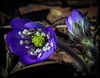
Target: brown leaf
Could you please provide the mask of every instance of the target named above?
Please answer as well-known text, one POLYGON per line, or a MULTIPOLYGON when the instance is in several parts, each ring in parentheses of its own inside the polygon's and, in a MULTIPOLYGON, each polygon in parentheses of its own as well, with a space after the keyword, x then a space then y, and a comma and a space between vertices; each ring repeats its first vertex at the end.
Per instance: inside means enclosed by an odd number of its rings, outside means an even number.
POLYGON ((48 58, 53 60, 62 61, 68 63, 75 63, 73 59, 66 53, 63 51, 62 51, 58 53, 55 52, 48 58))

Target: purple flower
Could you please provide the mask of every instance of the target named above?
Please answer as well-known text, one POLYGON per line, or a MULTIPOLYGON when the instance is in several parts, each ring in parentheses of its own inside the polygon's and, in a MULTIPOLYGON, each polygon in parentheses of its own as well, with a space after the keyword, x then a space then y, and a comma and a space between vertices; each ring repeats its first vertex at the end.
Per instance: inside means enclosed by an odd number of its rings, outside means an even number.
POLYGON ((85 46, 89 48, 93 47, 92 48, 94 47, 93 43, 90 39, 90 31, 89 22, 81 12, 77 10, 73 10, 71 13, 71 14, 68 18, 67 20, 66 18, 66 24, 70 33, 69 34, 70 38, 74 41, 80 43, 81 43, 85 46))
POLYGON ((66 24, 70 33, 76 37, 81 38, 84 36, 90 35, 89 34, 89 23, 87 19, 85 17, 81 12, 77 10, 73 10, 71 13, 71 14, 68 18, 67 20, 66 18, 66 24))
POLYGON ((49 27, 46 28, 40 24, 36 23, 37 22, 32 22, 28 20, 22 19, 15 19, 11 21, 10 24, 13 29, 13 31, 12 31, 7 34, 6 41, 10 48, 11 52, 15 54, 16 55, 20 56, 19 59, 20 62, 24 64, 30 64, 43 61, 47 59, 54 51, 55 48, 56 50, 56 36, 52 29, 49 27))

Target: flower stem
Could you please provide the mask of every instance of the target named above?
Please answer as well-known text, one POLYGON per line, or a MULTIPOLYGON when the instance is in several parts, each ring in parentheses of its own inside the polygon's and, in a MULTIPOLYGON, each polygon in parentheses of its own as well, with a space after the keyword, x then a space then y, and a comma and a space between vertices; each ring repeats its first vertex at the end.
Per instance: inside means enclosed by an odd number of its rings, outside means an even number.
POLYGON ((10 74, 15 72, 17 70, 24 66, 24 64, 23 64, 18 61, 16 65, 12 71, 11 70, 10 74))
POLYGON ((68 53, 73 59, 74 57, 74 59, 81 67, 83 72, 88 73, 88 71, 86 65, 82 59, 76 54, 77 53, 72 50, 72 49, 65 45, 65 43, 58 39, 57 40, 57 46, 68 53))

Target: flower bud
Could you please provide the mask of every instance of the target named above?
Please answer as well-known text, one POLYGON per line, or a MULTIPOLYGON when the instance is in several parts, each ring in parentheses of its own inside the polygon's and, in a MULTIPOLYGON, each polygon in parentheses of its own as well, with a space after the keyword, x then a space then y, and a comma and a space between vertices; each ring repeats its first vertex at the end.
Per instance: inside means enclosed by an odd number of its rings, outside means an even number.
POLYGON ((76 42, 80 42, 87 47, 92 47, 93 45, 93 43, 89 40, 90 32, 89 22, 81 12, 77 10, 73 10, 71 13, 71 14, 68 18, 67 20, 66 18, 66 25, 67 25, 70 36, 72 39, 73 40, 76 42), (91 44, 92 44, 92 45, 91 46, 91 44))

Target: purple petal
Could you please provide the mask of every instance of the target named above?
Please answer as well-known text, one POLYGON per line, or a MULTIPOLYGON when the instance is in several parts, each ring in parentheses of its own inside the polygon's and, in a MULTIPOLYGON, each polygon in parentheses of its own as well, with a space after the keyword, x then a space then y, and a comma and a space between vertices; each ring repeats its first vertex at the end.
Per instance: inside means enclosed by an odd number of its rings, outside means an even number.
POLYGON ((23 26, 30 28, 42 28, 41 25, 37 24, 34 22, 31 22, 27 23, 23 26))
POLYGON ((47 27, 47 28, 50 32, 52 36, 52 39, 53 37, 56 44, 57 40, 56 35, 54 32, 50 27, 47 27))
MULTIPOLYGON (((12 40, 9 44, 9 45, 11 52, 15 54, 15 55, 22 56, 26 54, 27 54, 29 49, 25 48, 25 46, 31 46, 31 44, 25 44, 27 43, 21 44, 20 43, 20 39, 16 39, 12 40)), ((25 42, 25 40, 22 41, 25 42)))
POLYGON ((49 39, 49 44, 52 43, 54 44, 53 48, 56 49, 56 43, 53 37, 50 41, 49 39))
POLYGON ((50 57, 54 50, 55 49, 51 48, 52 49, 47 52, 44 52, 42 56, 39 58, 37 57, 36 59, 36 56, 32 56, 28 54, 29 55, 20 56, 19 61, 24 64, 30 64, 43 61, 47 59, 49 57, 50 57))
POLYGON ((34 23, 36 22, 28 22, 30 23, 26 23, 24 26, 28 28, 35 28, 38 29, 36 28, 44 29, 46 29, 39 24, 34 23))
POLYGON ((34 58, 36 56, 30 56, 32 55, 26 54, 28 55, 21 56, 19 57, 19 61, 24 64, 30 64, 38 62, 37 61, 36 59, 32 59, 32 57, 34 58))
POLYGON ((81 26, 83 26, 85 17, 84 16, 81 12, 77 10, 73 10, 71 13, 72 22, 73 21, 77 23, 81 26))
POLYGON ((15 39, 21 39, 21 38, 18 34, 19 31, 18 30, 14 30, 14 31, 9 32, 6 37, 6 41, 9 46, 9 44, 10 42, 15 39))
MULTIPOLYGON (((20 39, 21 40, 25 41, 26 39, 22 39, 18 34, 19 31, 18 30, 14 30, 14 31, 9 32, 6 37, 6 41, 10 48, 11 52, 19 56, 26 54, 28 50, 25 48, 26 44, 21 45, 20 43, 20 39)), ((27 46, 30 46, 30 44, 27 44, 27 46)), ((31 39, 27 39, 29 41, 31 39)))
POLYGON ((15 30, 22 30, 26 28, 25 26, 24 28, 24 24, 30 22, 29 20, 23 19, 15 19, 10 22, 11 27, 15 30))
POLYGON ((52 48, 48 51, 45 51, 42 56, 43 57, 37 58, 37 61, 43 61, 50 57, 54 51, 54 48, 52 48))
POLYGON ((72 21, 73 23, 71 16, 69 16, 68 19, 69 24, 72 26, 72 21))
POLYGON ((66 24, 69 31, 72 32, 72 28, 69 22, 68 23, 68 19, 66 19, 66 24))

